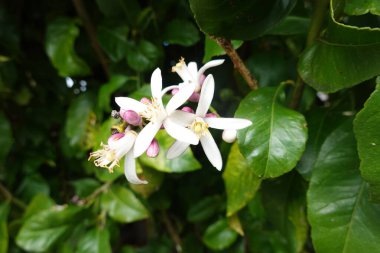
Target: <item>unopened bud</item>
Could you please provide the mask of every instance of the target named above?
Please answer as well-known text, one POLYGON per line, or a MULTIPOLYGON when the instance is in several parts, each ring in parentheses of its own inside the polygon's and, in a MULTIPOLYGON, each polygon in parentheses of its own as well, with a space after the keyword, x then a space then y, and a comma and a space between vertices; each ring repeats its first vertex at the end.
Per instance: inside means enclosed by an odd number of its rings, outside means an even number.
POLYGON ((124 109, 120 110, 120 116, 121 116, 123 120, 132 125, 137 126, 141 124, 142 120, 140 116, 134 111, 130 110, 122 110, 124 109))
POLYGON ((204 116, 207 118, 217 118, 217 115, 213 113, 208 113, 204 116))
POLYGON ((179 92, 179 89, 177 88, 173 88, 175 89, 172 89, 171 93, 173 96, 179 92))
POLYGON ((195 92, 189 97, 189 99, 188 100, 192 102, 199 102, 200 94, 195 92))
POLYGON ((234 142, 236 139, 237 135, 237 131, 235 130, 225 129, 227 130, 224 130, 222 134, 222 138, 225 142, 230 143, 234 142))
POLYGON ((146 152, 147 156, 152 158, 157 157, 158 153, 159 155, 159 149, 160 151, 159 145, 156 139, 153 139, 151 143, 146 152))
POLYGON ((151 100, 145 97, 144 97, 140 99, 140 102, 144 104, 150 104, 153 102, 151 100))
POLYGON ((194 110, 191 108, 186 106, 181 109, 181 110, 189 113, 194 113, 194 110))

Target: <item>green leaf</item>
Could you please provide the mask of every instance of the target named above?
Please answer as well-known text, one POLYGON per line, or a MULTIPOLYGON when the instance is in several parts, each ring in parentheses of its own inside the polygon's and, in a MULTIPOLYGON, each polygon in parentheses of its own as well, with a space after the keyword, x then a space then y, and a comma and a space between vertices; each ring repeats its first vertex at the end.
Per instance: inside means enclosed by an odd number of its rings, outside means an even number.
POLYGON ((154 69, 158 65, 159 61, 162 57, 162 49, 154 44, 146 40, 142 40, 137 42, 129 42, 127 49, 127 62, 129 66, 133 69, 138 72, 143 72, 154 69))
POLYGON ((221 36, 229 39, 248 40, 253 39, 258 37, 273 27, 285 17, 292 9, 297 1, 293 0, 269 0, 264 2, 259 0, 249 1, 240 1, 234 0, 230 1, 224 0, 190 0, 190 6, 197 22, 202 31, 210 35, 221 36))
POLYGON ((77 248, 76 253, 111 253, 112 251, 110 243, 110 235, 108 230, 106 229, 98 228, 94 228, 89 231, 79 240, 77 248))
POLYGON ((138 16, 141 10, 139 3, 137 0, 96 0, 97 3, 102 13, 109 19, 119 19, 123 21, 127 21, 128 23, 132 25, 136 25, 137 19, 138 16))
POLYGON ((98 104, 99 108, 103 110, 108 112, 111 111, 110 102, 112 97, 111 97, 113 93, 124 85, 125 85, 128 80, 128 77, 121 75, 113 75, 107 83, 103 84, 100 89, 98 95, 98 104))
POLYGON ((172 44, 176 44, 187 47, 191 46, 197 43, 200 39, 199 31, 198 30, 193 23, 187 20, 183 19, 174 19, 167 24, 164 31, 163 37, 164 41, 165 41, 172 44))
POLYGON ((149 217, 149 212, 130 190, 121 186, 113 185, 109 190, 102 195, 101 200, 101 204, 102 208, 110 215, 110 217, 119 222, 128 223, 144 219, 149 217))
POLYGON ((234 143, 230 151, 227 162, 225 170, 223 173, 223 177, 226 189, 227 197, 227 216, 231 216, 244 207, 254 196, 257 190, 259 189, 261 181, 254 173, 254 171, 249 166, 246 160, 240 152, 239 148, 237 143, 234 143))
POLYGON ((35 195, 27 207, 24 213, 23 218, 26 219, 30 218, 33 215, 45 210, 52 208, 55 204, 55 203, 51 198, 46 195, 41 193, 42 194, 39 194, 35 195))
POLYGON ((371 198, 379 203, 380 199, 380 134, 379 130, 380 120, 380 77, 378 77, 376 90, 372 93, 370 97, 366 102, 363 109, 358 113, 355 119, 354 124, 355 135, 358 142, 358 148, 359 156, 361 161, 360 168, 363 179, 367 181, 370 185, 371 198))
POLYGON ((225 249, 232 245, 236 240, 238 236, 238 235, 234 230, 230 228, 226 219, 221 219, 214 223, 209 226, 206 230, 204 234, 202 239, 208 248, 215 250, 220 250, 225 249))
POLYGON ((83 178, 71 182, 75 190, 75 193, 78 197, 83 198, 87 197, 88 196, 96 189, 100 187, 100 183, 96 180, 92 178, 83 178))
POLYGON ((294 16, 287 16, 279 23, 274 27, 267 32, 266 34, 275 35, 295 35, 302 34, 306 35, 308 32, 310 24, 310 20, 311 19, 302 17, 294 16))
POLYGON ((38 213, 30 217, 22 226, 16 238, 16 242, 18 246, 27 251, 42 252, 46 251, 52 247, 56 242, 66 237, 71 230, 75 227, 80 220, 82 211, 82 208, 71 206, 56 206, 38 213))
POLYGON ((143 178, 149 183, 147 184, 130 184, 130 188, 135 192, 139 193, 141 195, 145 198, 147 198, 153 193, 159 190, 162 183, 164 179, 164 173, 162 173, 156 170, 148 168, 141 168, 141 166, 137 160, 136 161, 137 171, 142 172, 140 176, 143 175, 143 178))
POLYGON ((327 137, 320 150, 313 172, 307 198, 309 203, 308 208, 308 216, 312 229, 312 237, 316 252, 331 253, 341 252, 350 253, 359 252, 363 251, 363 245, 365 245, 365 252, 380 252, 380 242, 378 239, 380 235, 380 222, 378 218, 380 215, 380 205, 369 202, 368 195, 368 184, 362 180, 358 169, 359 163, 354 136, 352 130, 352 120, 347 120, 327 137))
POLYGON ((206 220, 214 216, 221 207, 223 205, 221 197, 217 195, 214 196, 210 196, 202 199, 193 205, 191 207, 188 211, 187 216, 187 220, 191 222, 198 222, 206 220))
POLYGON ((246 118, 252 121, 252 125, 238 132, 238 141, 240 150, 257 176, 265 178, 277 177, 293 169, 300 158, 305 148, 305 144, 307 137, 307 131, 306 122, 302 114, 284 107, 278 100, 278 96, 283 95, 283 85, 276 88, 267 88, 265 87, 250 93, 242 100, 237 110, 235 116, 241 118, 246 118))
POLYGON ((113 62, 117 62, 123 59, 126 55, 127 41, 127 37, 129 30, 128 26, 123 26, 112 28, 101 26, 98 30, 98 37, 99 43, 102 48, 113 62))
POLYGON ((353 86, 380 74, 380 28, 374 28, 349 26, 338 22, 334 17, 343 11, 341 1, 335 1, 331 0, 331 16, 329 25, 322 38, 319 39, 301 55, 298 67, 298 71, 304 81, 317 90, 328 92, 334 92, 341 89, 353 86))
MULTIPOLYGON (((205 43, 204 56, 202 61, 205 63, 205 62, 209 61, 215 56, 225 55, 226 53, 223 48, 218 45, 215 41, 211 39, 207 36, 205 36, 205 43)), ((243 41, 239 40, 232 40, 231 42, 234 48, 234 49, 238 49, 243 43, 243 41)))
POLYGON ((0 164, 2 164, 9 152, 12 146, 14 141, 13 138, 11 126, 8 120, 2 112, 0 110, 0 133, 1 131, 0 145, 1 149, 0 150, 0 164))
POLYGON ((60 76, 64 77, 69 76, 82 76, 87 75, 91 72, 89 67, 76 53, 74 49, 74 45, 75 41, 79 34, 79 30, 76 25, 77 21, 73 19, 65 18, 59 18, 54 20, 48 25, 47 29, 45 45, 46 51, 53 65, 58 71, 60 76))
POLYGON ((376 15, 380 15, 380 2, 377 0, 346 0, 345 3, 344 12, 349 15, 362 15, 368 13, 370 13, 376 15))
POLYGON ((0 204, 0 253, 7 253, 8 251, 9 237, 7 223, 10 206, 8 202, 4 202, 0 204))
POLYGON ((160 152, 158 156, 154 158, 150 158, 145 154, 139 157, 139 159, 142 164, 163 172, 174 173, 182 173, 197 170, 201 168, 200 164, 194 157, 190 148, 189 148, 179 157, 175 159, 170 160, 166 158, 166 152, 174 141, 165 131, 159 131, 156 137, 160 146, 160 152))

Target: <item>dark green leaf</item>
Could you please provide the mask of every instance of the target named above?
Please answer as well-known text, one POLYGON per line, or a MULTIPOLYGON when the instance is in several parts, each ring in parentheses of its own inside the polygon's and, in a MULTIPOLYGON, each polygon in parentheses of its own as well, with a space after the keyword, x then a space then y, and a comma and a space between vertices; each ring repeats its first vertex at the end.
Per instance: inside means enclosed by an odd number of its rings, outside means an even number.
POLYGON ((212 217, 220 209, 221 205, 223 205, 221 197, 216 195, 217 196, 212 196, 201 199, 199 202, 195 203, 194 204, 189 210, 187 214, 187 220, 191 222, 198 222, 206 220, 212 217))
POLYGON ((79 179, 71 182, 72 185, 74 186, 75 192, 76 195, 81 198, 84 198, 90 195, 93 191, 99 187, 100 187, 100 183, 96 180, 91 178, 82 178, 84 179, 79 179))
POLYGON ((308 32, 310 24, 310 20, 311 19, 302 17, 294 16, 287 16, 278 24, 267 32, 266 34, 277 35, 295 35, 302 34, 306 35, 308 32))
POLYGON ((11 148, 14 140, 13 139, 12 131, 11 126, 8 120, 2 112, 0 112, 0 130, 1 134, 0 143, 0 164, 2 164, 7 155, 11 148))
POLYGON ((238 141, 241 153, 243 154, 256 175, 264 178, 277 177, 293 169, 300 158, 304 150, 307 137, 307 131, 305 119, 301 114, 285 107, 278 101, 278 97, 283 94, 283 86, 275 88, 262 88, 256 91, 249 93, 241 102, 235 116, 241 118, 246 118, 252 121, 252 125, 238 132, 238 141))
POLYGON ((24 213, 23 218, 26 219, 30 218, 30 217, 39 212, 49 209, 54 206, 55 203, 54 202, 51 198, 44 194, 40 193, 40 194, 35 195, 27 207, 24 213))
POLYGON ((347 0, 344 8, 344 12, 349 15, 362 15, 367 13, 371 13, 375 15, 380 15, 380 2, 377 0, 347 0))
POLYGON ((7 225, 8 215, 10 207, 8 202, 4 202, 0 204, 0 253, 7 253, 8 251, 8 243, 9 245, 8 239, 9 241, 8 229, 7 225))
POLYGON ((264 2, 256 0, 254 1, 239 1, 235 0, 231 1, 223 0, 190 0, 190 6, 194 14, 196 20, 201 30, 207 34, 212 35, 225 37, 231 39, 247 40, 257 38, 269 29, 273 27, 285 17, 292 9, 297 1, 293 0, 269 0, 264 2))
POLYGON ((356 149, 356 145, 352 129, 352 120, 347 120, 327 137, 321 148, 314 168, 308 193, 308 216, 312 229, 312 233, 313 243, 317 252, 329 253, 344 252, 361 252, 365 246, 365 252, 380 252, 380 242, 378 239, 380 235, 380 222, 378 218, 380 214, 380 205, 373 204, 369 202, 368 193, 368 184, 361 179, 359 171, 359 161, 356 149))
POLYGON ((254 171, 249 167, 248 163, 241 153, 236 142, 232 147, 228 158, 225 170, 223 173, 223 177, 225 184, 227 196, 227 216, 231 216, 246 205, 254 196, 260 185, 261 181, 254 173, 254 171))
POLYGON ((100 26, 98 30, 98 38, 100 45, 102 48, 113 62, 117 62, 123 59, 126 55, 127 41, 127 37, 129 30, 128 26, 124 26, 113 28, 109 28, 104 26, 100 26))
POLYGON ((221 219, 214 223, 209 226, 206 230, 204 234, 202 239, 206 246, 214 250, 221 250, 227 248, 233 244, 236 240, 238 236, 236 232, 230 228, 226 219, 221 219))
POLYGON ((112 218, 117 221, 122 222, 128 223, 144 219, 149 217, 149 212, 144 206, 136 197, 131 191, 126 188, 121 186, 113 185, 109 190, 102 195, 101 199, 101 203, 102 209, 106 210, 110 216, 112 218))
POLYGON ((147 198, 153 193, 159 190, 162 183, 164 179, 164 173, 158 171, 153 169, 147 168, 148 167, 142 168, 142 167, 138 161, 136 159, 136 163, 138 174, 139 172, 139 177, 143 178, 149 183, 147 184, 130 184, 130 188, 134 191, 140 194, 145 198, 147 198))
POLYGON ((81 76, 90 74, 90 69, 86 63, 76 54, 74 47, 74 43, 79 34, 79 30, 76 25, 76 21, 72 19, 64 18, 58 18, 53 21, 48 25, 45 45, 46 51, 53 65, 58 71, 60 76, 66 77, 67 76, 81 76))
POLYGON ((138 1, 136 0, 96 0, 97 4, 98 4, 99 8, 105 16, 106 15, 109 19, 112 18, 117 18, 119 19, 128 21, 129 24, 134 25, 136 24, 137 18, 140 12, 140 6, 138 1))
POLYGON ((76 253, 110 253, 112 252, 110 244, 110 235, 108 230, 106 229, 99 228, 95 228, 88 231, 87 231, 85 235, 79 240, 77 248, 76 253))
POLYGON ((165 28, 164 34, 163 37, 165 41, 172 44, 176 44, 187 47, 196 44, 200 39, 200 37, 198 29, 190 21, 182 19, 175 19, 170 22, 169 22, 165 28))
POLYGON ((133 69, 138 72, 142 72, 154 69, 158 65, 159 61, 162 56, 162 49, 154 44, 146 40, 142 40, 136 43, 132 42, 128 44, 127 53, 127 62, 129 66, 133 69))
MULTIPOLYGON (((209 61, 215 56, 225 55, 226 53, 223 48, 218 45, 215 41, 211 39, 207 36, 205 36, 205 43, 204 56, 202 61, 205 63, 205 62, 209 61)), ((243 43, 243 41, 239 40, 233 40, 231 42, 234 48, 234 49, 238 49, 243 43)))
POLYGON ((156 136, 160 146, 160 151, 159 155, 155 158, 151 158, 143 154, 139 159, 143 165, 148 166, 157 170, 165 172, 173 173, 180 173, 192 171, 200 169, 201 167, 200 163, 195 159, 190 148, 184 152, 181 156, 175 159, 170 160, 166 158, 166 152, 174 141, 166 132, 160 131, 156 136))
POLYGON ((114 75, 116 76, 112 76, 108 82, 102 85, 99 91, 98 96, 98 104, 99 108, 104 110, 105 111, 109 112, 111 111, 110 102, 111 101, 113 92, 114 92, 123 86, 128 81, 128 77, 121 75, 114 75))
POLYGON ((377 78, 378 83, 376 89, 372 94, 365 104, 363 109, 358 113, 354 122, 354 127, 356 138, 358 142, 358 151, 361 162, 360 167, 362 177, 370 184, 371 197, 378 202, 380 201, 380 134, 379 130, 380 122, 380 78, 377 78))
POLYGON ((72 206, 56 206, 33 215, 24 223, 16 237, 16 242, 18 246, 27 251, 42 252, 46 251, 59 240, 64 238, 77 224, 80 219, 82 210, 81 208, 72 206))

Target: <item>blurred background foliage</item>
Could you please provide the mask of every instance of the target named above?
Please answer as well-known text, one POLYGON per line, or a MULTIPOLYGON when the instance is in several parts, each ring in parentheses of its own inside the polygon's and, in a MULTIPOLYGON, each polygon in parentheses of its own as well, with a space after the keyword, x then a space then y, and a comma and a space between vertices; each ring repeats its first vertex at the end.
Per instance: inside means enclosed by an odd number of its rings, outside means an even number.
MULTIPOLYGON (((335 242, 322 237, 323 231, 310 238, 310 227, 325 222, 318 214, 320 205, 338 201, 319 188, 320 181, 334 185, 345 176, 360 185, 359 162, 352 130, 352 115, 361 108, 375 87, 374 77, 380 74, 379 1, 331 1, 333 11, 329 12, 328 1, 279 1, 162 0, 158 1, 142 0, 42 0, 36 1, 4 0, 0 5, 0 253, 37 252, 161 253, 178 252, 196 253, 207 252, 261 253, 280 252, 314 252, 316 244, 319 252, 361 252, 357 251, 329 251, 335 242), (114 96, 149 97, 148 83, 153 70, 158 66, 162 69, 164 85, 172 85, 181 80, 169 70, 181 58, 201 64, 215 57, 227 59, 224 64, 210 70, 216 81, 214 106, 223 116, 232 117, 239 106, 236 115, 263 122, 263 126, 239 133, 239 146, 221 142, 221 133, 216 134, 225 164, 223 173, 218 172, 209 164, 200 147, 194 147, 174 162, 165 159, 165 149, 173 142, 165 133, 158 136, 162 153, 154 160, 143 155, 138 161, 138 170, 150 183, 146 185, 130 185, 118 169, 111 174, 87 161, 89 152, 107 140, 111 127, 119 122, 110 116, 111 109, 117 109, 114 96), (251 92, 221 47, 204 33, 229 38, 241 57, 260 85, 260 90, 251 92), (271 135, 287 139, 286 157, 278 160, 275 154, 265 148, 269 162, 265 165, 252 154, 255 145, 265 142, 271 135), (329 163, 317 154, 321 152, 328 154, 332 146, 352 160, 345 161, 353 169, 344 173, 345 166, 329 163), (287 108, 297 88, 278 84, 291 79, 299 84, 301 77, 308 85, 300 93, 298 112, 287 108), (278 129, 285 128, 284 132, 267 133, 269 106, 271 102, 278 129), (335 174, 325 180, 321 168, 340 167, 343 175, 335 174), (317 91, 334 92, 328 101, 317 91), (308 189, 311 171, 319 171, 308 189), (265 132, 249 139, 252 131, 265 132), (309 139, 304 153, 307 134, 307 123, 309 139), (261 112, 252 115, 254 108, 261 112), (310 214, 308 221, 306 214, 307 207, 310 214), (307 194, 309 203, 316 205, 306 205, 307 194)), ((373 252, 379 252, 380 230, 375 227, 367 231, 371 235, 364 241, 373 252)), ((369 204, 367 197, 359 204, 372 215, 356 214, 370 223, 380 210, 377 204, 369 204)), ((357 134, 366 133, 368 129, 360 129, 360 121, 369 118, 365 115, 357 119, 357 134)), ((361 189, 346 187, 354 192, 369 188, 366 183, 361 189)), ((371 173, 363 173, 365 180, 371 180, 371 173)), ((361 243, 353 241, 351 246, 354 250, 361 243)), ((372 200, 376 198, 378 188, 374 188, 372 200)), ((367 154, 364 143, 360 153, 367 154)))

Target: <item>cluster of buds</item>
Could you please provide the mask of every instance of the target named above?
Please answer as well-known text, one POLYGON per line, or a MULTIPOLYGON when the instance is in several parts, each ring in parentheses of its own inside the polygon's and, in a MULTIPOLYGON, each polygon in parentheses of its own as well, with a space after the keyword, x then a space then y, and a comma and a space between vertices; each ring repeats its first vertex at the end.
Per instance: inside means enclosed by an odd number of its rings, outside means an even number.
POLYGON ((119 165, 119 160, 125 157, 124 172, 128 181, 135 184, 144 184, 148 182, 137 177, 135 159, 145 153, 150 157, 156 157, 160 151, 159 144, 155 138, 157 131, 164 130, 176 140, 166 153, 167 159, 175 159, 185 152, 191 145, 196 145, 200 143, 209 161, 216 169, 221 170, 223 165, 222 159, 219 149, 208 128, 224 130, 222 137, 227 142, 233 142, 236 138, 237 130, 250 126, 252 122, 246 119, 228 118, 223 118, 209 111, 214 94, 215 83, 212 74, 205 76, 204 72, 209 68, 222 64, 224 60, 214 60, 207 63, 198 70, 197 64, 193 62, 186 64, 182 57, 179 62, 171 69, 181 77, 182 82, 177 85, 169 86, 163 89, 161 71, 157 68, 151 76, 151 99, 144 98, 139 101, 128 97, 116 97, 115 101, 120 108, 119 112, 112 112, 113 116, 121 119, 123 123, 109 139, 107 144, 102 144, 102 148, 90 154, 90 158, 95 158, 95 165, 107 168, 111 173, 114 167, 119 165), (166 105, 163 104, 162 97, 169 92, 172 96, 166 105), (196 103, 196 109, 184 104, 190 102, 196 103))

